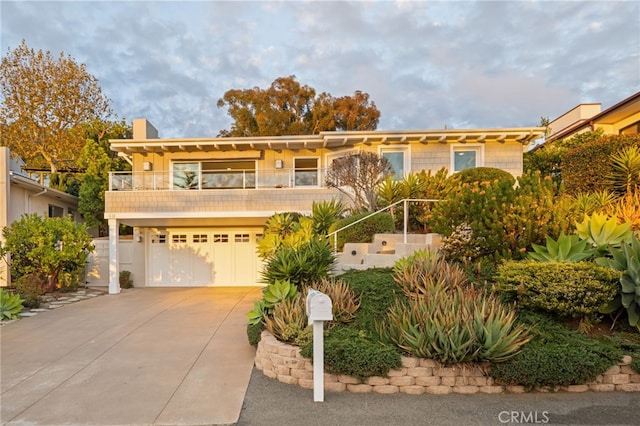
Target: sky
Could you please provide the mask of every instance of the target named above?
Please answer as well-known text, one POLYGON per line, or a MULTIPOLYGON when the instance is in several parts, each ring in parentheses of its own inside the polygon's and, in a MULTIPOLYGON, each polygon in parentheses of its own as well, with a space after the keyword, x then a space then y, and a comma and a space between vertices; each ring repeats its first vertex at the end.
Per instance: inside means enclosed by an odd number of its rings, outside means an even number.
POLYGON ((368 93, 381 113, 378 130, 461 129, 536 126, 542 117, 555 118, 581 103, 601 103, 604 110, 640 90, 640 1, 360 1, 352 2, 330 1, 68 1, 46 2, 1 0, 0 45, 3 57, 24 39, 32 49, 68 54, 95 76, 119 119, 147 118, 158 130, 161 138, 215 137, 220 130, 230 128, 231 121, 225 109, 215 105, 228 89, 267 88, 276 78, 295 75, 298 82, 335 97, 350 96, 357 90, 368 93))

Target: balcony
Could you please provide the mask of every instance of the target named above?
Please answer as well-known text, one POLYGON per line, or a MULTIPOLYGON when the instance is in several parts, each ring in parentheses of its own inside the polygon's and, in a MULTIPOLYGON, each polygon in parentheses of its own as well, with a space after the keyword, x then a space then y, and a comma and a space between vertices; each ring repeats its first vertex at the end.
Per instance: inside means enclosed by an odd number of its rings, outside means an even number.
POLYGON ((109 191, 168 191, 205 190, 256 189, 291 188, 323 188, 326 169, 298 169, 282 169, 260 170, 251 169, 239 170, 194 171, 184 170, 157 172, 111 172, 109 179, 109 191))

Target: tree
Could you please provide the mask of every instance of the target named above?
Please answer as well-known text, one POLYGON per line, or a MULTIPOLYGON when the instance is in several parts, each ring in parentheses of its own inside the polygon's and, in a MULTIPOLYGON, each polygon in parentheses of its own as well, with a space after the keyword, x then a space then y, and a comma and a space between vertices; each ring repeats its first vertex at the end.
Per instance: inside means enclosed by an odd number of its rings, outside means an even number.
POLYGON ((218 107, 227 109, 227 113, 234 120, 230 129, 220 130, 220 136, 232 137, 316 134, 322 131, 345 130, 375 130, 380 116, 374 102, 370 102, 368 94, 360 91, 354 92, 354 96, 335 98, 324 92, 316 96, 316 90, 306 85, 301 85, 295 80, 295 76, 277 78, 267 90, 256 87, 249 89, 234 89, 227 91, 217 103, 218 107))
POLYGON ((83 216, 88 227, 98 229, 99 236, 105 236, 107 228, 104 217, 105 203, 104 194, 108 187, 109 171, 130 170, 130 165, 116 155, 109 148, 108 138, 127 138, 130 134, 130 127, 124 121, 118 122, 105 122, 96 120, 85 124, 85 134, 87 138, 81 155, 78 160, 79 166, 84 170, 84 174, 80 176, 79 201, 78 210, 83 216))
POLYGON ((326 181, 327 186, 336 188, 349 197, 352 201, 354 210, 364 210, 375 211, 377 207, 377 187, 386 177, 393 175, 393 169, 389 161, 385 158, 374 153, 365 151, 360 153, 348 155, 334 160, 331 165, 327 170, 326 181))
POLYGON ((3 229, 4 245, 0 245, 0 258, 10 254, 11 260, 10 266, 12 277, 30 276, 47 291, 51 291, 56 285, 62 271, 72 271, 85 266, 88 253, 93 252, 92 238, 87 232, 84 224, 76 224, 69 218, 44 218, 38 214, 22 215, 20 220, 3 229))
POLYGON ((76 63, 71 57, 62 53, 56 59, 50 52, 34 51, 22 40, 21 44, 3 58, 0 67, 0 87, 3 99, 0 109, 0 144, 8 146, 15 154, 21 157, 30 165, 47 165, 54 174, 60 167, 73 167, 86 139, 82 125, 95 120, 107 121, 112 113, 108 99, 103 95, 96 78, 87 71, 85 65, 76 63))

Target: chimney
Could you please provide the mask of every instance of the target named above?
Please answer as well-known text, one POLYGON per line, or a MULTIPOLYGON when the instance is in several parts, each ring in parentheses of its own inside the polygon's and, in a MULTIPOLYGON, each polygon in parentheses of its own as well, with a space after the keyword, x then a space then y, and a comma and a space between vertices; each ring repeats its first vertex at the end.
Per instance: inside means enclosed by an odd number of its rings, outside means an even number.
POLYGON ((158 139, 158 132, 156 128, 146 119, 141 118, 141 119, 132 119, 133 129, 133 139, 135 140, 158 139))

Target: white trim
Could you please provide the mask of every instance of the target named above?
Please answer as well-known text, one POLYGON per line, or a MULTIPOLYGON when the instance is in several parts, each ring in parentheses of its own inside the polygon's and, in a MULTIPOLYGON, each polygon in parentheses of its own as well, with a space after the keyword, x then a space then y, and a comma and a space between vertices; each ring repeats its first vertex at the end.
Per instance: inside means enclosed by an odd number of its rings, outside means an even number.
MULTIPOLYGON (((268 211, 248 211, 245 210, 241 211, 206 212, 199 211, 195 212, 157 212, 153 213, 149 212, 105 213, 105 219, 182 219, 205 218, 220 218, 241 217, 245 218, 262 217, 269 217, 272 215, 281 211, 272 210, 268 211)), ((304 214, 308 214, 311 212, 305 211, 299 211, 304 214)))
POLYGON ((403 178, 407 176, 411 171, 411 145, 399 145, 387 146, 383 145, 378 147, 378 155, 383 156, 383 153, 388 152, 403 152, 403 178))
MULTIPOLYGON (((321 175, 320 171, 321 167, 321 156, 293 156, 292 178, 291 187, 296 188, 315 188, 320 187, 322 183, 321 180, 321 175), (316 185, 296 185, 296 171, 297 173, 296 160, 300 159, 302 160, 307 159, 316 159, 316 181, 317 179, 316 185)), ((313 171, 311 170, 305 170, 308 171, 313 171)))
POLYGON ((449 175, 456 173, 455 166, 455 159, 454 157, 456 152, 469 151, 475 151, 477 154, 475 167, 483 167, 485 162, 485 144, 476 144, 472 143, 464 144, 457 143, 459 144, 450 144, 450 156, 449 175))

